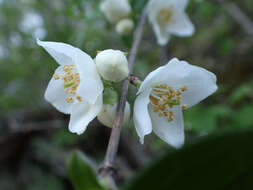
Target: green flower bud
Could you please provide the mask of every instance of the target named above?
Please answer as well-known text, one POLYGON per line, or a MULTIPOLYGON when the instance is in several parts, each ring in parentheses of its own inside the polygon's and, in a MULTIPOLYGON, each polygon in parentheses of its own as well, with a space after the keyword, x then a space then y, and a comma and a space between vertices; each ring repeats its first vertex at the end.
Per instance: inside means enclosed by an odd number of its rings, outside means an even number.
POLYGON ((119 21, 116 26, 116 32, 120 34, 121 35, 125 36, 130 35, 134 27, 134 22, 130 19, 123 19, 119 21))
MULTIPOLYGON (((104 125, 108 127, 113 127, 113 125, 115 118, 117 106, 117 103, 116 103, 112 105, 110 104, 104 104, 102 109, 100 113, 99 113, 97 117, 100 122, 104 125)), ((127 102, 126 102, 124 114, 123 125, 127 123, 130 119, 130 115, 131 111, 130 108, 130 104, 127 102)))

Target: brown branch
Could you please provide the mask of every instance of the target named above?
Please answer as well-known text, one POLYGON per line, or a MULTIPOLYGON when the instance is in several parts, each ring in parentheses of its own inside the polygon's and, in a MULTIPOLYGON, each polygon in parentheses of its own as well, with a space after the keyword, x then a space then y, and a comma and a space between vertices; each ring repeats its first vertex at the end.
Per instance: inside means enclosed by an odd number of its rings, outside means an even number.
MULTIPOLYGON (((111 134, 103 166, 100 168, 99 172, 99 176, 102 177, 109 177, 113 179, 115 182, 116 176, 116 172, 114 167, 115 159, 118 149, 121 128, 123 120, 126 98, 128 91, 129 84, 129 80, 125 80, 123 83, 122 87, 121 96, 117 109, 116 114, 116 116, 111 134)), ((147 14, 147 6, 146 6, 143 11, 138 25, 134 35, 134 39, 132 47, 130 52, 129 63, 129 68, 130 74, 132 73, 139 47, 142 37, 143 30, 145 22, 146 22, 147 14)))
POLYGON ((253 22, 251 20, 236 4, 232 2, 228 2, 225 0, 214 0, 217 2, 221 4, 224 8, 231 16, 244 30, 249 36, 253 36, 253 22))

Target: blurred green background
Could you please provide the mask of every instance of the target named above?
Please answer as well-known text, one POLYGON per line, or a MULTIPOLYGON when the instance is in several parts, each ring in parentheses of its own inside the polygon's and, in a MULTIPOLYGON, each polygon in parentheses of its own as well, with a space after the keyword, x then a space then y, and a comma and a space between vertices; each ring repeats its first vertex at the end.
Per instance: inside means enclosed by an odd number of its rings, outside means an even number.
MULTIPOLYGON (((103 160, 111 129, 106 128, 96 121, 92 121, 85 134, 78 136, 70 133, 67 128, 68 116, 59 113, 43 99, 44 92, 57 64, 42 48, 36 45, 36 38, 43 40, 65 42, 78 47, 95 58, 97 50, 118 49, 129 52, 133 37, 120 37, 115 31, 114 26, 107 22, 99 8, 100 0, 0 0, 0 169, 0 190, 7 190, 25 189, 30 190, 61 190, 73 189, 65 170, 65 163, 73 149, 80 149, 98 166, 103 160)), ((196 28, 196 32, 193 37, 187 38, 173 37, 166 47, 159 47, 149 24, 145 25, 143 40, 139 52, 134 73, 142 79, 151 71, 161 65, 165 64, 170 58, 175 57, 185 60, 192 64, 201 66, 217 74, 219 90, 203 102, 188 110, 184 113, 187 144, 202 136, 230 131, 235 132, 253 127, 253 34, 242 27, 243 22, 237 21, 232 16, 238 12, 229 12, 228 4, 232 2, 238 6, 249 19, 253 20, 253 0, 217 2, 210 0, 191 0, 187 12, 196 28)), ((152 161, 171 149, 169 146, 153 135, 148 136, 144 146, 140 145, 132 122, 124 127, 119 149, 118 166, 120 170, 120 177, 119 182, 123 183, 152 161)), ((132 18, 136 21, 143 5, 132 0, 133 11, 132 18)), ((131 87, 128 97, 128 102, 133 103, 136 91, 135 87, 131 87)))

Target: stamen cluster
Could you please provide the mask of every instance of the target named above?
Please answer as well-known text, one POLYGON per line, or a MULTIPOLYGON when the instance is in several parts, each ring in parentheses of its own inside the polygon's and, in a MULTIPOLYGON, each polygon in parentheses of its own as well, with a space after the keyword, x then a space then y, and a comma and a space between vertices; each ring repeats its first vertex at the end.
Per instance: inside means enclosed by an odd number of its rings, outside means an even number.
POLYGON ((165 25, 171 21, 172 21, 173 9, 173 7, 171 6, 168 8, 164 8, 160 10, 158 15, 157 16, 158 23, 162 26, 165 25))
MULTIPOLYGON (((174 117, 174 115, 173 111, 169 110, 171 109, 175 106, 180 106, 181 104, 182 93, 187 90, 187 86, 183 86, 178 90, 176 90, 172 87, 165 84, 162 84, 153 88, 149 97, 150 99, 150 103, 152 107, 153 112, 158 113, 159 117, 164 117, 168 118, 168 122, 169 122, 173 121, 174 117)), ((185 104, 181 106, 182 110, 188 109, 187 108, 187 106, 185 104)))
POLYGON ((74 101, 74 99, 78 100, 80 102, 82 101, 82 97, 76 94, 77 87, 79 86, 80 82, 80 75, 77 71, 74 64, 70 64, 72 65, 64 65, 62 69, 63 69, 64 73, 65 74, 61 76, 57 74, 54 74, 53 78, 56 80, 62 79, 64 81, 63 86, 65 90, 65 93, 69 95, 66 99, 66 102, 70 103, 74 101))

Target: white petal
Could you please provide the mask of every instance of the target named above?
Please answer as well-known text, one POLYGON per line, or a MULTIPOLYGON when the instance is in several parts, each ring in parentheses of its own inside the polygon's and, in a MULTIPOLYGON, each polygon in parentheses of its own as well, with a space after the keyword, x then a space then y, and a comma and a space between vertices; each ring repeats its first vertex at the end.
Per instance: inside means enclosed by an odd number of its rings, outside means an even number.
POLYGON ((160 27, 157 22, 153 22, 152 24, 153 28, 154 31, 157 39, 157 43, 162 46, 166 45, 168 42, 170 38, 170 36, 169 32, 167 32, 166 28, 160 27))
POLYGON ((188 0, 173 0, 172 3, 174 6, 174 8, 180 11, 184 11, 188 3, 188 0))
POLYGON ((186 84, 187 88, 187 90, 183 93, 182 97, 181 104, 186 104, 188 108, 198 103, 212 94, 217 90, 216 79, 217 81, 216 76, 212 73, 200 67, 194 66, 193 65, 189 74, 184 80, 186 84))
POLYGON ((166 65, 158 67, 158 68, 148 74, 145 79, 142 83, 137 93, 138 95, 141 92, 146 90, 157 84, 160 84, 160 82, 165 80, 164 75, 167 75, 166 72, 169 72, 170 68, 172 68, 179 63, 179 60, 176 58, 174 58, 170 60, 166 65), (160 77, 163 77, 161 80, 160 77))
POLYGON ((134 124, 141 143, 144 143, 144 136, 151 133, 152 131, 152 126, 150 116, 148 110, 148 105, 150 100, 149 99, 149 95, 151 90, 152 89, 148 90, 139 94, 135 101, 134 105, 134 109, 133 118, 134 124))
POLYGON ((52 42, 40 41, 38 38, 37 40, 37 44, 41 46, 56 60, 58 64, 63 65, 70 64, 74 64, 74 59, 76 52, 76 48, 68 44, 63 43, 59 42, 52 42))
MULTIPOLYGON (((72 111, 71 110, 72 103, 68 103, 67 104, 66 99, 68 95, 64 92, 63 84, 63 80, 60 79, 56 80, 52 77, 52 78, 49 83, 44 96, 46 100, 52 104, 56 109, 63 113, 68 114, 72 111)), ((62 75, 64 74, 64 71, 62 70, 62 66, 60 66, 56 69, 55 74, 62 75)))
POLYGON ((149 2, 148 11, 148 17, 149 21, 152 26, 157 39, 158 44, 163 46, 167 44, 170 38, 170 35, 168 31, 167 30, 166 26, 164 27, 162 27, 158 24, 157 17, 161 10, 161 9, 168 8, 172 6, 172 2, 171 1, 159 0, 154 0, 149 2))
POLYGON ((100 77, 97 72, 95 65, 95 64, 91 58, 81 54, 80 53, 77 57, 76 65, 78 69, 78 71, 80 75, 80 83, 77 90, 77 94, 81 96, 86 101, 91 104, 94 104, 98 97, 99 96, 102 94, 103 90, 103 84, 100 77), (84 60, 82 61, 77 61, 79 60, 84 60))
POLYGON ((180 107, 179 106, 172 108, 173 114, 174 112, 174 117, 173 121, 169 122, 168 123, 168 119, 164 117, 159 117, 157 113, 153 112, 151 108, 148 109, 150 110, 149 112, 151 117, 153 130, 156 135, 158 136, 167 143, 176 148, 180 148, 183 145, 184 141, 184 125, 182 112, 180 107))
POLYGON ((158 9, 160 10, 165 8, 165 9, 172 6, 176 11, 182 11, 180 12, 184 11, 188 3, 188 0, 153 0, 149 1, 149 10, 148 10, 151 15, 152 10, 153 12, 156 11, 158 9))
POLYGON ((37 42, 40 46, 44 47, 53 58, 61 65, 65 65, 74 64, 77 68, 78 71, 80 75, 80 83, 77 90, 77 94, 81 96, 84 100, 92 104, 94 104, 99 95, 102 93, 103 89, 103 85, 99 75, 98 75, 95 64, 92 58, 87 54, 79 49, 72 46, 64 43, 54 42, 43 42, 39 40, 37 40, 37 42))
POLYGON ((167 30, 170 33, 179 36, 183 37, 184 36, 190 36, 194 34, 195 30, 194 26, 187 15, 183 12, 178 12, 174 14, 173 13, 172 21, 168 23, 167 30))
POLYGON ((148 10, 148 18, 151 23, 153 23, 157 18, 158 13, 159 15, 160 10, 165 9, 167 9, 173 5, 172 1, 164 0, 151 0, 153 1, 149 1, 148 10))
POLYGON ((95 103, 96 104, 89 104, 88 102, 84 101, 73 104, 70 119, 69 126, 69 130, 73 133, 82 134, 86 129, 89 123, 90 122, 96 117, 102 108, 102 95, 100 95, 97 99, 95 103))
POLYGON ((200 67, 191 65, 184 61, 180 61, 176 58, 173 58, 169 63, 164 66, 160 67, 154 71, 150 73, 142 83, 138 93, 145 90, 150 88, 153 86, 161 84, 167 84, 175 89, 179 89, 186 84, 187 89, 182 95, 182 99, 181 104, 187 104, 187 107, 190 107, 194 105, 207 97, 213 93, 217 90, 216 80, 216 76, 212 73, 200 67))

